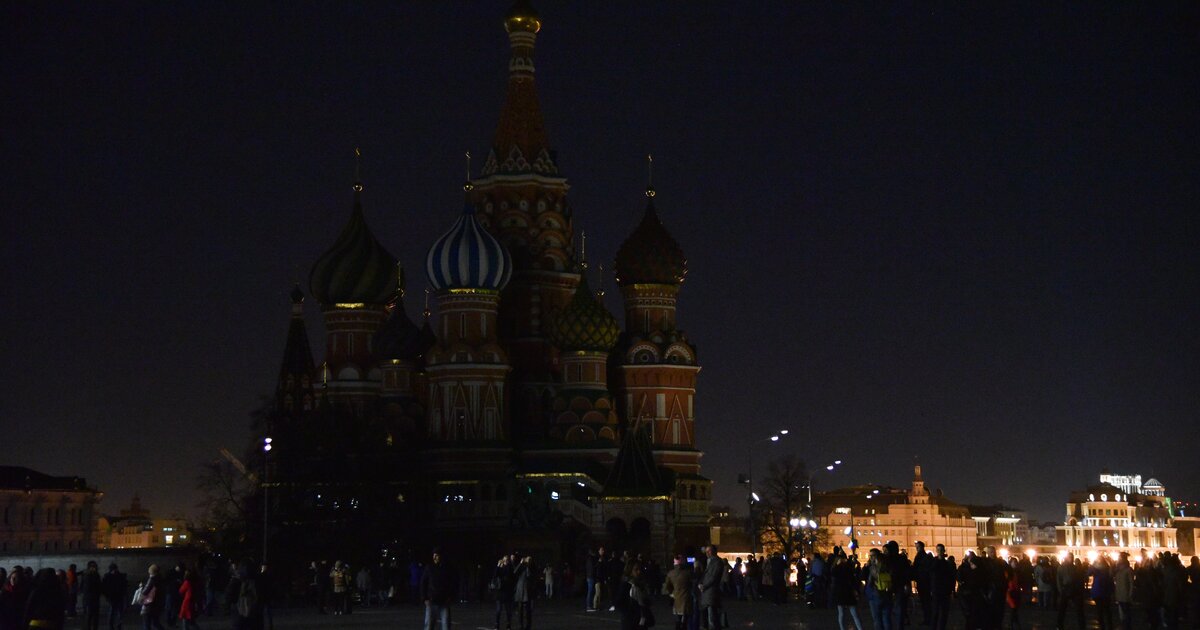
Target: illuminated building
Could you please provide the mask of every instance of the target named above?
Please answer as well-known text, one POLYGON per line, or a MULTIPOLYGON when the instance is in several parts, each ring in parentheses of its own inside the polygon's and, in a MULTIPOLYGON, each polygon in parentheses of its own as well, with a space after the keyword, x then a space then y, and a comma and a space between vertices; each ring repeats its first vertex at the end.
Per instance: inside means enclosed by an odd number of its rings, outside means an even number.
POLYGON ((97 519, 96 538, 96 549, 135 549, 177 547, 190 545, 192 535, 187 521, 182 518, 152 518, 148 510, 143 508, 139 497, 135 495, 129 508, 122 509, 116 516, 101 516, 97 519))
POLYGON ((1111 484, 1103 483, 1072 493, 1067 504, 1064 524, 1058 527, 1058 545, 1067 551, 1096 550, 1102 553, 1117 551, 1138 552, 1142 549, 1177 552, 1176 530, 1173 525, 1170 510, 1165 497, 1131 493, 1111 484))
POLYGON ((1002 547, 1031 543, 1030 531, 1027 514, 1021 510, 1001 505, 967 505, 967 509, 976 524, 978 544, 982 547, 993 546, 1002 547))
POLYGON ((97 490, 88 486, 83 478, 50 476, 27 468, 12 466, 0 466, 0 553, 61 552, 92 549, 96 522, 94 511, 103 494, 97 490))
POLYGON ((1158 480, 1152 477, 1147 479, 1143 483, 1143 478, 1141 474, 1131 475, 1120 475, 1111 473, 1108 469, 1104 469, 1099 476, 1100 483, 1114 486, 1121 489, 1124 493, 1151 496, 1166 497, 1165 487, 1158 480))
POLYGON ((969 550, 978 549, 977 527, 967 508, 944 497, 940 491, 931 494, 926 488, 920 465, 914 467, 914 480, 908 490, 874 485, 862 485, 821 493, 814 498, 814 512, 829 546, 840 546, 849 551, 852 538, 857 541, 859 554, 872 548, 879 548, 894 539, 902 550, 907 549, 911 556, 915 551, 915 543, 922 540, 930 551, 937 544, 945 544, 948 554, 960 558, 969 550))
POLYGON ((563 174, 544 128, 535 84, 534 47, 543 23, 527 2, 518 1, 503 21, 510 45, 507 91, 492 144, 478 174, 468 172, 463 209, 445 212, 445 233, 378 239, 365 221, 363 183, 355 181, 351 214, 340 235, 311 268, 308 291, 320 305, 326 329, 324 358, 314 362, 304 327, 304 292, 293 291, 293 311, 270 431, 274 441, 268 484, 274 491, 283 541, 326 540, 302 528, 359 533, 358 540, 384 539, 461 545, 481 550, 518 546, 553 559, 598 540, 662 556, 706 543, 711 482, 702 476, 695 434, 696 349, 677 325, 676 303, 687 268, 683 251, 660 220, 654 188, 648 187, 639 223, 630 207, 631 230, 610 266, 624 306, 623 326, 605 305, 601 266, 589 267, 563 174), (406 274, 383 241, 423 248, 428 289, 422 323, 413 323, 405 306, 406 274))

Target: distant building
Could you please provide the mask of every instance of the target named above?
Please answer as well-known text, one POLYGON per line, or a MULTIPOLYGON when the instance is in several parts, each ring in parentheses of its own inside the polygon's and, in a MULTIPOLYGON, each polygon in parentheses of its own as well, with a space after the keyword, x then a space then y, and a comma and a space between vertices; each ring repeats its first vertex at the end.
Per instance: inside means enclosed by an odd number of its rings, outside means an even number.
POLYGON ((1057 544, 1057 530, 1058 524, 1054 522, 1031 522, 1028 526, 1028 545, 1037 546, 1053 546, 1057 544))
POLYGON ((978 544, 982 547, 993 546, 1004 547, 1029 543, 1030 536, 1027 513, 1018 509, 1001 505, 968 505, 967 508, 976 524, 978 544))
POLYGON ((56 477, 22 467, 0 465, 0 553, 61 552, 92 549, 93 545, 93 533, 96 526, 94 512, 95 505, 103 496, 101 492, 88 486, 82 477, 56 477))
POLYGON ((191 543, 191 531, 185 519, 177 517, 171 518, 152 518, 149 512, 142 507, 139 497, 135 495, 129 508, 121 510, 118 516, 103 516, 98 519, 96 547, 103 549, 140 549, 185 546, 191 543))
POLYGON ((1141 474, 1133 475, 1122 475, 1112 474, 1108 469, 1104 469, 1099 476, 1100 483, 1114 486, 1121 489, 1126 494, 1139 494, 1162 497, 1166 496, 1165 486, 1152 476, 1143 483, 1141 474))
POLYGON ((710 511, 709 526, 709 532, 710 542, 719 546, 722 556, 740 556, 747 555, 752 552, 752 537, 747 529, 748 521, 746 516, 733 513, 728 506, 713 506, 710 511))
POLYGON ((1101 473, 1099 477, 1100 484, 1109 484, 1121 489, 1124 493, 1133 494, 1139 494, 1143 493, 1141 475, 1124 475, 1112 474, 1106 467, 1101 473))
POLYGON ((1142 485, 1142 493, 1148 496, 1165 497, 1166 495, 1165 487, 1155 478, 1151 478, 1142 485))
POLYGON ((822 493, 815 498, 814 512, 829 546, 840 546, 850 551, 852 540, 856 540, 860 549, 881 548, 887 541, 894 540, 911 555, 915 552, 915 543, 922 540, 931 549, 937 544, 945 544, 948 554, 960 558, 969 550, 978 549, 977 526, 965 507, 947 499, 939 491, 931 495, 925 486, 920 465, 914 467, 914 478, 911 488, 906 490, 874 485, 861 485, 822 493))
POLYGON ((1071 494, 1066 507, 1066 522, 1058 527, 1057 545, 1068 551, 1083 548, 1104 553, 1116 551, 1138 552, 1142 549, 1177 552, 1176 530, 1173 526, 1170 510, 1164 497, 1132 493, 1111 484, 1102 483, 1071 494))

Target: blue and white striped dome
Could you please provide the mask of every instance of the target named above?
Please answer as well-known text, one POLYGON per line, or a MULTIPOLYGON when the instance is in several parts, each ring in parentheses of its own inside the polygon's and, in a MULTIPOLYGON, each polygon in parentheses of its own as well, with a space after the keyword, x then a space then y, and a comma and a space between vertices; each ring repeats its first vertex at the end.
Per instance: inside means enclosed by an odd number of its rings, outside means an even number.
POLYGON ((474 208, 468 203, 463 213, 448 231, 437 240, 429 250, 426 261, 427 274, 433 288, 439 291, 451 289, 471 289, 502 290, 509 281, 512 271, 512 258, 507 249, 476 221, 474 208))

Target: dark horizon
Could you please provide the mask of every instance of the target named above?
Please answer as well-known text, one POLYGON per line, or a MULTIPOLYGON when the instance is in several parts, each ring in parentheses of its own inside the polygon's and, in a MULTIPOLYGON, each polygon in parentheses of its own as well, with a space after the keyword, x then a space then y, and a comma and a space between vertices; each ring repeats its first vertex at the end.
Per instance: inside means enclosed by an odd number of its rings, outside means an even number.
MULTIPOLYGON (((737 479, 751 453, 757 473, 778 455, 794 451, 815 467, 842 458, 845 470, 816 479, 817 489, 871 482, 905 487, 918 457, 928 483, 958 502, 1015 504, 1037 519, 1060 520, 1068 493, 1096 481, 1101 469, 1155 476, 1178 498, 1200 500, 1197 411, 1200 406, 1200 194, 1200 47, 1197 6, 800 6, 784 3, 696 5, 686 12, 669 3, 576 4, 541 0, 536 77, 547 126, 591 260, 608 264, 642 213, 646 153, 653 153, 658 212, 688 256, 690 270, 680 296, 679 323, 698 348, 697 434, 718 503, 745 509, 737 479), (779 444, 756 443, 782 427, 793 433, 779 444)), ((2 462, 57 475, 81 475, 107 493, 101 511, 116 512, 137 492, 155 513, 194 512, 197 465, 249 441, 249 413, 273 390, 287 327, 289 291, 336 236, 350 211, 355 147, 362 147, 365 213, 373 231, 408 270, 410 316, 419 318, 425 251, 461 209, 462 152, 485 156, 502 101, 508 46, 500 23, 508 2, 311 5, 303 7, 31 3, 8 4, 2 29, 12 92, 4 101, 4 264, 7 270, 2 462)), ((309 331, 319 356, 322 329, 309 299, 309 331)), ((607 306, 621 316, 612 289, 607 306)))

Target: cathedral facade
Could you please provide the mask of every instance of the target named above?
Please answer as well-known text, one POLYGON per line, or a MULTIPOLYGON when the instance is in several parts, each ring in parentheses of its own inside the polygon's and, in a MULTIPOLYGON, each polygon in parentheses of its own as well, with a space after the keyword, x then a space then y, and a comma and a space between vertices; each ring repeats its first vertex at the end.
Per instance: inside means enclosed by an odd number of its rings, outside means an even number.
POLYGON ((423 272, 429 288, 421 318, 410 318, 405 297, 406 273, 367 225, 362 212, 363 186, 355 182, 350 217, 338 238, 312 265, 307 293, 321 308, 326 330, 323 359, 315 361, 304 324, 305 292, 297 286, 274 411, 265 430, 275 443, 267 479, 280 522, 271 536, 284 539, 342 534, 383 544, 459 546, 466 553, 516 547, 552 558, 576 558, 587 545, 606 544, 663 557, 706 544, 711 482, 700 474, 694 399, 699 366, 696 350, 677 324, 676 303, 687 269, 683 251, 658 216, 653 188, 647 188, 644 216, 620 247, 613 267, 624 307, 623 327, 588 281, 589 268, 576 238, 576 220, 542 120, 535 84, 534 48, 542 22, 527 2, 518 1, 503 22, 511 47, 507 93, 491 148, 479 173, 464 185, 464 209, 447 231, 431 239, 423 272))

